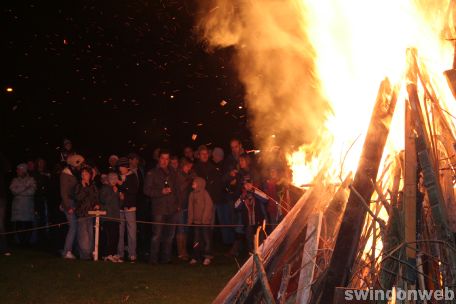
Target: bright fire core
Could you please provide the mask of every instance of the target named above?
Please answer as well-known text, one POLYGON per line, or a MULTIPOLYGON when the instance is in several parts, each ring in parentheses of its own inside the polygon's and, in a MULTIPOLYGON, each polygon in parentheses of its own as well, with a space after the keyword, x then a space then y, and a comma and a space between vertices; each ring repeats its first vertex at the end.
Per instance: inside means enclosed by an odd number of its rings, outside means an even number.
POLYGON ((425 62, 441 101, 450 113, 456 113, 455 103, 442 72, 451 68, 453 63, 453 43, 450 39, 455 38, 453 22, 452 7, 449 0, 404 1, 390 0, 373 1, 357 0, 302 0, 296 2, 297 9, 301 12, 302 24, 314 49, 316 72, 322 95, 331 103, 332 111, 325 123, 325 128, 321 130, 321 137, 327 138, 317 147, 313 144, 303 147, 288 157, 293 170, 293 182, 297 185, 309 184, 325 163, 331 167, 330 173, 334 179, 356 169, 380 82, 387 77, 393 85, 397 85, 401 88, 386 148, 385 153, 402 150, 404 145, 404 116, 406 53, 407 48, 416 48, 421 61, 425 62), (314 158, 305 157, 310 151, 314 152, 316 148, 321 152, 314 158), (340 174, 343 163, 343 172, 340 174))

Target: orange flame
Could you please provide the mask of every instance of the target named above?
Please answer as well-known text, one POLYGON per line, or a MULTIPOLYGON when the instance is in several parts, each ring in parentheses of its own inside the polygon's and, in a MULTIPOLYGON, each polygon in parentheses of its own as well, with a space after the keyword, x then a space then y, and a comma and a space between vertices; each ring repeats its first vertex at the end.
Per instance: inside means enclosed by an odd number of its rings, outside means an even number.
MULTIPOLYGON (((406 49, 412 47, 417 48, 421 59, 433 73, 434 83, 442 96, 452 101, 444 104, 453 106, 449 111, 454 112, 455 104, 442 73, 452 66, 453 46, 446 39, 450 35, 443 31, 448 28, 448 14, 449 0, 430 0, 417 2, 412 0, 399 2, 394 0, 371 1, 355 0, 350 1, 336 0, 300 0, 297 5, 307 21, 305 28, 316 54, 315 61, 323 95, 330 101, 333 112, 326 121, 323 137, 330 138, 317 148, 323 152, 310 159, 308 153, 315 150, 315 145, 303 146, 287 157, 294 173, 293 182, 297 185, 310 183, 321 167, 322 161, 314 159, 328 156, 333 172, 339 172, 341 176, 356 169, 380 81, 387 76, 393 84, 403 82, 406 66, 406 49), (344 157, 344 172, 340 173, 341 161, 344 157)), ((403 149, 404 101, 406 97, 402 91, 391 127, 387 147, 388 151, 398 151, 403 149)))

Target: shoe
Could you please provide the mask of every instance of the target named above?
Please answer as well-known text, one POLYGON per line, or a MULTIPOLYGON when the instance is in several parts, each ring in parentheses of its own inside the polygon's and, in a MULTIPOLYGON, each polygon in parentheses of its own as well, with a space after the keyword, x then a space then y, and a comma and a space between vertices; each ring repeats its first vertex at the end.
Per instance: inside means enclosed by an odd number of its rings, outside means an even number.
POLYGON ((191 265, 193 265, 197 264, 198 261, 195 259, 190 259, 192 260, 188 263, 191 265))
POLYGON ((129 259, 130 263, 135 263, 137 260, 136 256, 131 256, 129 259))
POLYGON ((179 259, 183 261, 189 261, 190 260, 189 256, 182 255, 177 257, 179 258, 179 259))
POLYGON ((207 258, 205 258, 203 262, 204 267, 205 266, 209 266, 211 263, 211 259, 207 258))
POLYGON ((11 256, 11 252, 6 252, 2 255, 7 256, 11 256))
POLYGON ((114 263, 118 263, 118 260, 112 255, 107 255, 109 256, 105 257, 105 261, 109 261, 114 263))
POLYGON ((116 263, 122 263, 125 261, 118 255, 114 255, 113 258, 114 259, 116 260, 116 263))
POLYGON ((71 251, 69 251, 62 257, 65 259, 69 259, 73 260, 76 259, 76 256, 73 255, 71 251))

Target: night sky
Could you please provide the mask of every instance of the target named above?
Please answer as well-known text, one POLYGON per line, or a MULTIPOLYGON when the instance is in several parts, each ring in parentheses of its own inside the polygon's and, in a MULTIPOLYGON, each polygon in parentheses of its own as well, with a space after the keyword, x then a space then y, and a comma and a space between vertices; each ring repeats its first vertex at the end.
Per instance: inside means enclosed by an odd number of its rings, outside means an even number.
POLYGON ((0 101, 2 150, 14 162, 42 156, 52 162, 57 158, 57 149, 66 136, 73 141, 75 149, 92 158, 104 157, 113 153, 121 155, 134 150, 149 158, 154 147, 163 146, 179 152, 184 145, 191 144, 195 147, 209 143, 226 146, 230 137, 237 136, 248 142, 249 136, 242 86, 237 79, 230 49, 208 54, 195 34, 196 1, 119 1, 81 0, 75 1, 2 1, 1 7, 2 32, 1 97, 0 101), (192 134, 197 134, 196 140, 192 141, 192 134), (10 86, 14 92, 6 92, 10 86))

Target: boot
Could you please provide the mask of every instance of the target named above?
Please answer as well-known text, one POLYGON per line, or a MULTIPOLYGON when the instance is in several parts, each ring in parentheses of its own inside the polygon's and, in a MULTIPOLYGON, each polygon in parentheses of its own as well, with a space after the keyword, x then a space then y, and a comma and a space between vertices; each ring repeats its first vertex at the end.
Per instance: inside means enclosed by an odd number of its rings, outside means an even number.
POLYGON ((189 260, 189 256, 187 252, 187 235, 186 235, 182 233, 178 233, 176 236, 177 247, 178 253, 178 258, 182 260, 187 261, 189 260))

